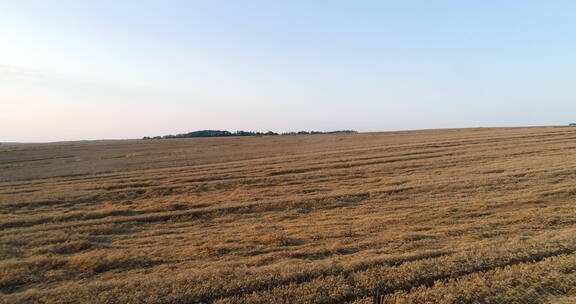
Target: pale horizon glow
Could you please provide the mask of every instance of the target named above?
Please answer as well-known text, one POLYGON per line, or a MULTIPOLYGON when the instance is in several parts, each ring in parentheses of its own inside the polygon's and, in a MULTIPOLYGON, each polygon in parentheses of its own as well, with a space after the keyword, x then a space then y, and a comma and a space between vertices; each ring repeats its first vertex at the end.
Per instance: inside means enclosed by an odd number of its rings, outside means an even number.
POLYGON ((24 0, 0 2, 0 142, 40 142, 74 140, 119 139, 182 133, 205 129, 269 131, 334 130, 383 131, 439 128, 560 125, 576 121, 576 91, 572 82, 576 78, 574 1, 314 1, 106 1, 24 0))

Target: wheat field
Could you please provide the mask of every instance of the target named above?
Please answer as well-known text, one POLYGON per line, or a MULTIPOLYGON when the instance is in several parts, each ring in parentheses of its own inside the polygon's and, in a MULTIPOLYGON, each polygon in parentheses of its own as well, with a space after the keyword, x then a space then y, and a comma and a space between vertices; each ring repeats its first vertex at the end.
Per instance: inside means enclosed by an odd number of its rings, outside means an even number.
POLYGON ((136 140, 21 145, 0 147, 0 302, 7 303, 351 303, 572 303, 576 302, 576 127, 534 127, 530 128, 488 128, 324 135, 183 139, 142 141, 136 140))

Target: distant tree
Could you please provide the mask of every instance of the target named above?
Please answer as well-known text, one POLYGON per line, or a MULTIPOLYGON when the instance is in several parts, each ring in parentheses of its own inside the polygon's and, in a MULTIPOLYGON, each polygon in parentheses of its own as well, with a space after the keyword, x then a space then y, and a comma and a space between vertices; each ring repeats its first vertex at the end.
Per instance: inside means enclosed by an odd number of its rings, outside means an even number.
POLYGON ((191 132, 178 134, 174 135, 170 135, 150 137, 147 136, 142 138, 143 140, 160 139, 188 138, 207 137, 217 137, 240 136, 262 136, 285 135, 298 135, 321 134, 351 133, 358 133, 355 131, 350 130, 330 131, 330 132, 312 131, 285 132, 280 134, 271 131, 263 132, 259 132, 238 130, 234 132, 223 130, 200 130, 191 132))

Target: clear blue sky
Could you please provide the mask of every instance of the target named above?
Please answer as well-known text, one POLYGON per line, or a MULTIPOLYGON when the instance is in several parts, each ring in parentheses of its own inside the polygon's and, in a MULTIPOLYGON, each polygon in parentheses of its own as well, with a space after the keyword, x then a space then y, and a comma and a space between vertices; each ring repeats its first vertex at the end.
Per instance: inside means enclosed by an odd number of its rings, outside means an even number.
POLYGON ((545 125, 565 124, 576 120, 576 1, 113 1, 0 1, 0 141, 46 141, 109 138, 127 138, 178 133, 201 129, 256 130, 266 131, 354 129, 364 131, 457 127, 545 125))

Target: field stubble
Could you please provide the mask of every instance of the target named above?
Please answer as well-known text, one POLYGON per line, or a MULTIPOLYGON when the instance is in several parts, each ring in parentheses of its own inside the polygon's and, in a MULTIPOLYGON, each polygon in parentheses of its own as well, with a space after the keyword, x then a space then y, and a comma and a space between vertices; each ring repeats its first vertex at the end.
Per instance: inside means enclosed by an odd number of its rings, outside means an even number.
POLYGON ((154 141, 116 141, 12 146, 0 148, 0 300, 6 303, 449 303, 572 303, 576 295, 576 152, 576 128, 544 127, 540 128, 486 128, 333 135, 162 140, 154 141))

